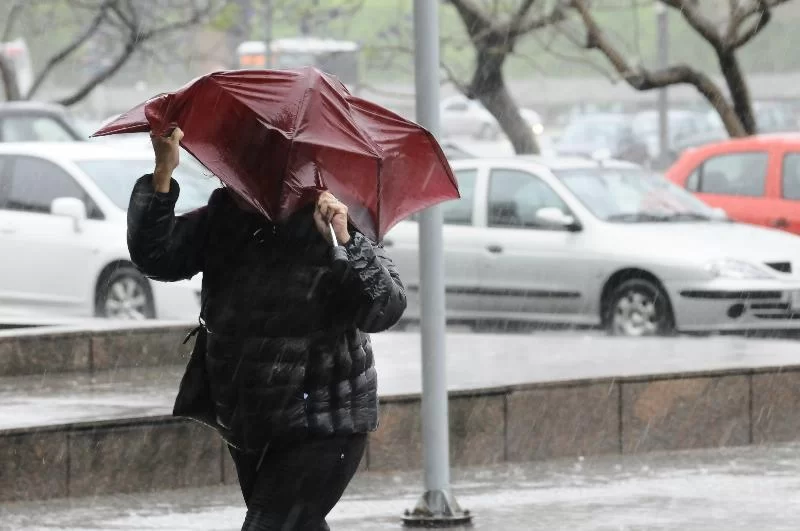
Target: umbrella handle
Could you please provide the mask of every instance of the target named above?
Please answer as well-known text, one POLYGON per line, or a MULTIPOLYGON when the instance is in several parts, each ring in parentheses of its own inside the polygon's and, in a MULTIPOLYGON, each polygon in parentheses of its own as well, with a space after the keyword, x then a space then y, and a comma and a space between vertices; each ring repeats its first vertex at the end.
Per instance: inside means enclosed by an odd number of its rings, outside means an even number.
POLYGON ((328 223, 331 239, 333 245, 331 249, 331 268, 334 273, 340 280, 344 280, 349 266, 349 262, 347 253, 344 247, 340 246, 334 230, 331 223, 328 223))
POLYGON ((334 229, 332 225, 329 221, 328 225, 331 238, 332 245, 335 247, 339 247, 339 243, 334 229))

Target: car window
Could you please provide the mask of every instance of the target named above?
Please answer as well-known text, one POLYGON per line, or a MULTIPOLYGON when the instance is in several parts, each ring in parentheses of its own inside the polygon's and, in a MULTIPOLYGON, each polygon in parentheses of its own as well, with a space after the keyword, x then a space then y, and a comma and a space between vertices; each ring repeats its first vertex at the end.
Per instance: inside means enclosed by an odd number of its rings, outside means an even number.
POLYGON ((477 175, 477 170, 473 169, 461 170, 454 172, 459 186, 461 198, 456 200, 448 201, 442 204, 443 223, 451 225, 471 225, 473 222, 474 198, 477 175))
POLYGON ((714 211, 694 195, 672 183, 659 174, 640 168, 597 168, 557 169, 552 171, 575 197, 597 217, 602 220, 618 222, 645 222, 660 221, 712 220, 714 211))
POLYGON ((561 198, 552 189, 549 185, 539 178, 527 172, 517 170, 501 169, 494 169, 491 174, 490 181, 488 219, 490 227, 525 227, 534 228, 540 226, 537 222, 536 217, 537 212, 543 208, 557 208, 568 214, 568 208, 561 198))
POLYGON ((0 123, 0 137, 3 141, 10 142, 58 142, 75 141, 74 137, 63 125, 53 118, 44 116, 37 117, 23 116, 9 116, 2 119, 0 123))
MULTIPOLYGON (((98 159, 94 160, 75 160, 76 165, 95 182, 105 195, 121 209, 126 210, 129 204, 131 193, 137 180, 142 176, 151 172, 153 167, 152 159, 98 159)), ((218 188, 220 184, 219 180, 210 175, 206 175, 199 169, 187 161, 179 166, 173 173, 173 177, 178 183, 180 187, 180 194, 175 206, 176 213, 182 213, 205 206, 214 190, 218 188)))
POLYGON ((685 184, 686 189, 693 192, 698 192, 700 183, 700 175, 701 167, 697 167, 687 178, 685 184))
POLYGON ((698 192, 723 195, 758 197, 764 195, 768 157, 766 152, 748 152, 722 155, 707 159, 702 167, 698 192))
POLYGON ((54 199, 65 197, 71 197, 79 199, 86 203, 87 215, 91 218, 103 217, 97 208, 89 199, 86 193, 71 176, 58 166, 48 161, 33 157, 19 157, 11 164, 6 166, 7 170, 0 176, 0 197, 3 201, 0 207, 8 210, 12 210, 37 213, 49 213, 54 199), (9 172, 8 166, 13 166, 9 172))
POLYGON ((782 175, 782 197, 786 199, 795 200, 800 200, 800 153, 786 154, 783 160, 782 175))

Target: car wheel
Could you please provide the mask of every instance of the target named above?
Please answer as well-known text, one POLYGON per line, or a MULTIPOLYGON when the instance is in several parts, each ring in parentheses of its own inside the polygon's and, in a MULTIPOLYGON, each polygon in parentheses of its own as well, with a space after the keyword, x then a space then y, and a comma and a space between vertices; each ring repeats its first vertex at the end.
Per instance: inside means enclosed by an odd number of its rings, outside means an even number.
POLYGON ((647 336, 670 335, 674 330, 674 321, 669 301, 665 292, 654 282, 643 279, 631 279, 620 284, 612 293, 607 305, 604 320, 607 330, 611 335, 637 337, 647 336))
POLYGON ((155 319, 155 309, 151 288, 146 278, 134 268, 129 266, 123 266, 114 270, 100 281, 97 292, 96 309, 97 316, 113 319, 134 320, 155 319))

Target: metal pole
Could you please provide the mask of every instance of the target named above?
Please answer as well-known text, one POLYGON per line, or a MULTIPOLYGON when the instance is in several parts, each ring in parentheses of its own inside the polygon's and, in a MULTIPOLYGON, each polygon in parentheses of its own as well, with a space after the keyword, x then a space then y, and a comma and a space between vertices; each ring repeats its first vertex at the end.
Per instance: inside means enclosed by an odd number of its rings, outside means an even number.
MULTIPOLYGON (((658 90, 658 98, 659 130, 659 159, 660 165, 666 164, 670 148, 668 112, 669 108, 668 95, 668 89, 665 87, 658 90)), ((668 67, 668 54, 669 42, 668 19, 668 10, 663 4, 659 3, 656 6, 657 29, 658 41, 658 68, 662 70, 668 67)))
MULTIPOLYGON (((450 490, 448 403, 446 379, 445 335, 446 331, 442 225, 442 215, 440 207, 432 207, 421 213, 419 229, 420 253, 422 377, 422 425, 425 483, 425 491, 412 512, 406 511, 404 525, 416 527, 445 527, 465 524, 471 521, 470 512, 461 510, 450 490)), ((417 121, 435 135, 439 133, 439 81, 440 77, 438 0, 414 0, 415 72, 416 104, 417 121)))
POLYGON ((272 68, 272 54, 271 47, 273 27, 273 4, 272 0, 266 0, 265 35, 265 68, 268 69, 272 68))

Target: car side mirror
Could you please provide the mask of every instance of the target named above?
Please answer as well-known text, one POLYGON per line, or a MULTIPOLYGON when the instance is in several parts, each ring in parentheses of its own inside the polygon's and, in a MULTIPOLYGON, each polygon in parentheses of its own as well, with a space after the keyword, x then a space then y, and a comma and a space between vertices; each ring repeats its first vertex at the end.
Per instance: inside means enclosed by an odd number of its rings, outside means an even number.
POLYGON ((87 219, 87 212, 85 203, 79 199, 70 197, 55 198, 51 204, 51 215, 67 217, 73 220, 75 232, 81 232, 83 221, 87 219))
POLYGON ((538 224, 548 228, 552 228, 565 229, 571 231, 578 231, 581 227, 577 220, 573 216, 565 214, 561 209, 554 207, 546 207, 538 210, 535 217, 538 224))

